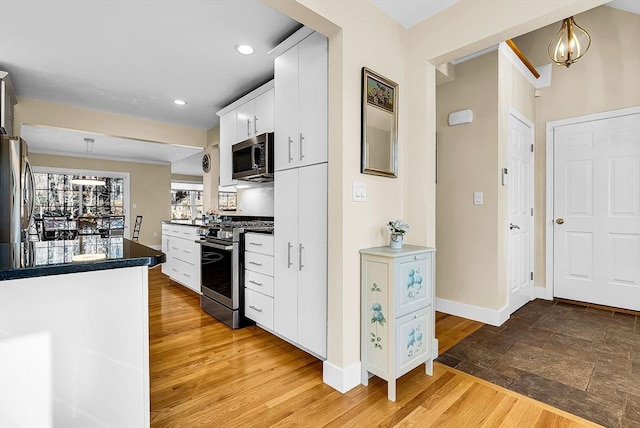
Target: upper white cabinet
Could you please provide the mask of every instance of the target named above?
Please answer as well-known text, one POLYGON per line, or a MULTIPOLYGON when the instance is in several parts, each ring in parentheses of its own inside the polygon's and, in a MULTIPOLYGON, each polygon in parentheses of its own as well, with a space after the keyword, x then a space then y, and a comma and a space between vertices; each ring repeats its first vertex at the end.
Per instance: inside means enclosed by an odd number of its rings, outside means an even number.
POLYGON ((220 177, 219 186, 225 186, 234 185, 238 182, 232 179, 232 145, 237 142, 236 109, 233 109, 220 117, 220 142, 219 140, 220 177))
POLYGON ((265 133, 274 131, 274 90, 272 89, 267 92, 243 104, 237 108, 237 142, 245 140, 251 137, 265 133))
POLYGON ((318 33, 313 33, 275 59, 275 158, 274 163, 276 171, 319 163, 327 162, 327 100, 328 54, 326 37, 318 33))
POLYGON ((237 143, 259 134, 274 131, 274 81, 272 80, 234 102, 216 113, 220 118, 220 138, 219 147, 220 175, 219 186, 232 186, 238 184, 238 180, 232 179, 232 146, 237 143))
POLYGON ((327 311, 327 163, 275 172, 274 204, 275 210, 274 261, 274 331, 278 334, 323 358, 326 357, 327 311))

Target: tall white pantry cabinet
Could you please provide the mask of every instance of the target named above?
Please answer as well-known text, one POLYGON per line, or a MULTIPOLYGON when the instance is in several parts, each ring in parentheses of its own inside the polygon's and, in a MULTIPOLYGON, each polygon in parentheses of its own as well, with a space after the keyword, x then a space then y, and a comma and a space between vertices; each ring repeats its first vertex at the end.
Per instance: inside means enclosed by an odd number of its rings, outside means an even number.
POLYGON ((427 374, 433 374, 433 360, 437 352, 437 342, 435 336, 434 294, 435 290, 435 249, 410 245, 406 245, 401 249, 392 249, 388 247, 378 247, 361 250, 361 356, 362 384, 367 385, 370 373, 388 381, 388 400, 396 401, 396 379, 423 363, 427 374))
POLYGON ((327 336, 327 66, 327 38, 317 33, 313 33, 275 59, 275 163, 274 200, 274 332, 319 357, 326 358, 327 336))

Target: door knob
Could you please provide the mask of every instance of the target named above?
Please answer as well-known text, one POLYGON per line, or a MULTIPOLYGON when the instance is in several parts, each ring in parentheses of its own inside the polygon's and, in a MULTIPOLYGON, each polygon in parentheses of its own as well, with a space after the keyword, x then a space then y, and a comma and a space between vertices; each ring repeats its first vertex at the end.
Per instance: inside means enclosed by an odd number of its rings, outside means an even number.
POLYGON ((557 224, 560 225, 564 223, 564 219, 562 218, 557 218, 556 221, 557 224))
POLYGON ((519 225, 515 225, 511 223, 510 224, 510 230, 515 229, 520 229, 519 225))

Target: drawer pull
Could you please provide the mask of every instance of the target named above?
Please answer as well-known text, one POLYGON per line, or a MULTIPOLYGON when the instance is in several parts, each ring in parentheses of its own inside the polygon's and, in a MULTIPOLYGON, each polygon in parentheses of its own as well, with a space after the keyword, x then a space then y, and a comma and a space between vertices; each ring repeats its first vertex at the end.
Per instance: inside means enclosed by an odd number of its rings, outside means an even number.
POLYGON ((259 309, 252 305, 249 306, 249 307, 254 310, 261 313, 264 311, 261 309, 259 309))
POLYGON ((250 242, 248 243, 251 245, 257 246, 261 246, 263 245, 262 243, 250 242))
POLYGON ((183 276, 190 278, 191 276, 191 275, 184 273, 183 272, 183 276))
POLYGON ((191 251, 185 250, 182 251, 185 252, 187 254, 191 254, 191 251))
POLYGON ((263 286, 263 283, 261 283, 251 280, 248 281, 248 282, 259 286, 263 286))
POLYGON ((263 264, 262 263, 252 262, 254 261, 249 261, 249 264, 252 264, 258 266, 263 266, 263 264))
POLYGON ((179 248, 177 247, 170 247, 174 250, 179 250, 179 248))
POLYGON ((174 272, 178 272, 178 270, 174 268, 170 269, 174 272))
POLYGON ((415 319, 419 316, 417 314, 414 314, 414 319, 415 319))

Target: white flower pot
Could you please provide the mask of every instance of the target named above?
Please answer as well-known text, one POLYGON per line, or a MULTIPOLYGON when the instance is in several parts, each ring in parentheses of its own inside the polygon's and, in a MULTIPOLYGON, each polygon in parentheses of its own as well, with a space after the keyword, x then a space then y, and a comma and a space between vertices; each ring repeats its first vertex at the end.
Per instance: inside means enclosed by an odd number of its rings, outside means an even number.
POLYGON ((392 233, 390 236, 390 242, 389 247, 393 249, 401 249, 403 245, 403 234, 396 233, 392 233))

